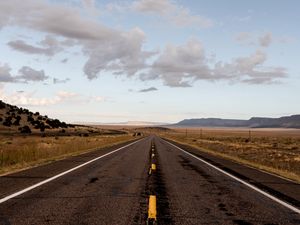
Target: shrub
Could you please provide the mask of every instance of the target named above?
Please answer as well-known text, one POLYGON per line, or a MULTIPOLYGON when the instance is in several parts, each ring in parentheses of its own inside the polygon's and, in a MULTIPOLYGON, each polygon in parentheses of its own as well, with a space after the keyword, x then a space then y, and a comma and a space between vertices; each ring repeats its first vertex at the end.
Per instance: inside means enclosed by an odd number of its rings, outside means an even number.
POLYGON ((13 125, 18 126, 20 125, 21 116, 18 115, 16 118, 16 119, 13 124, 13 125))
POLYGON ((0 100, 0 109, 4 109, 6 105, 6 104, 0 100))
POLYGON ((12 120, 11 122, 12 118, 13 117, 7 117, 3 123, 4 126, 6 126, 10 127, 12 124, 12 120))
POLYGON ((40 131, 43 132, 45 131, 45 126, 44 125, 40 127, 40 131))
POLYGON ((29 122, 33 122, 34 120, 34 118, 30 115, 28 115, 27 120, 29 122))
POLYGON ((60 127, 65 128, 67 128, 68 127, 66 123, 65 122, 61 122, 60 125, 60 127))
POLYGON ((13 123, 14 126, 19 126, 20 124, 20 120, 15 120, 13 123))
POLYGON ((20 132, 23 133, 31 133, 31 128, 30 130, 29 126, 24 126, 20 128, 20 132))

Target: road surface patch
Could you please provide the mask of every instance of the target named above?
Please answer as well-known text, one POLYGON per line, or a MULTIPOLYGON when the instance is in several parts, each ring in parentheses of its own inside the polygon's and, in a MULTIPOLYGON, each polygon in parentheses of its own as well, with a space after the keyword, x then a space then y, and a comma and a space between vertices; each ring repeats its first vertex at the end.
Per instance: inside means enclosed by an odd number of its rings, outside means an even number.
POLYGON ((36 188, 52 181, 56 179, 74 171, 89 164, 107 156, 119 151, 125 148, 135 144, 139 142, 144 139, 140 139, 140 140, 134 142, 119 148, 103 155, 95 158, 77 166, 72 168, 68 170, 58 174, 45 180, 19 191, 0 199, 0 204, 5 202, 11 199, 23 194, 36 188))
POLYGON ((289 209, 296 213, 300 214, 300 209, 299 209, 288 203, 283 201, 276 197, 268 193, 249 183, 231 174, 212 164, 207 161, 196 156, 171 143, 165 140, 164 139, 165 142, 181 151, 190 156, 200 161, 216 170, 241 183, 251 189, 259 193, 272 200, 289 209))

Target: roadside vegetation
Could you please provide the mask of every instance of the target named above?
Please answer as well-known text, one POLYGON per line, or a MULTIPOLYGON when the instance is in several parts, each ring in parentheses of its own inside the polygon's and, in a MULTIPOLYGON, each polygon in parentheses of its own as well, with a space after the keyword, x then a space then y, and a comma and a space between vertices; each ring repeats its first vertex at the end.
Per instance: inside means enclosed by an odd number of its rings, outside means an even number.
POLYGON ((183 144, 187 144, 200 150, 206 152, 216 155, 241 163, 251 166, 300 182, 300 130, 284 129, 254 129, 250 130, 234 129, 198 129, 173 129, 166 132, 160 132, 160 136, 170 139, 183 144))
POLYGON ((27 109, 8 104, 0 100, 0 174, 4 174, 56 160, 73 155, 77 155, 89 151, 110 146, 134 139, 139 135, 133 135, 130 131, 123 129, 115 129, 84 125, 68 124, 57 119, 52 119, 42 115, 38 112, 33 113, 27 109))
POLYGON ((131 140, 135 139, 132 134, 121 134, 117 135, 98 135, 88 136, 84 135, 80 136, 50 136, 44 137, 31 135, 21 136, 22 135, 14 136, 0 136, 0 174, 3 174, 42 164, 74 155, 78 155, 90 151, 114 145, 131 140))

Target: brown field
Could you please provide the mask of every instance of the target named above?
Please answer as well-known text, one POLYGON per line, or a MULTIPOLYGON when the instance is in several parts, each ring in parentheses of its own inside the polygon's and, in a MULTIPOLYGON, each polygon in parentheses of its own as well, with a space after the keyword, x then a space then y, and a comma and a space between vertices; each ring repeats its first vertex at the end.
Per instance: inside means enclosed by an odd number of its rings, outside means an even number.
POLYGON ((300 182, 300 130, 294 129, 254 129, 216 128, 191 128, 187 129, 183 128, 179 129, 179 128, 157 133, 161 136, 168 138, 181 143, 190 145, 195 147, 202 151, 207 152, 254 167, 300 182))
POLYGON ((133 135, 129 133, 127 134, 110 134, 93 134, 88 136, 84 135, 79 136, 79 135, 64 136, 56 135, 43 137, 39 135, 0 135, 0 174, 8 173, 30 167, 42 164, 67 157, 68 156, 80 154, 100 148, 106 147, 134 139, 133 135))

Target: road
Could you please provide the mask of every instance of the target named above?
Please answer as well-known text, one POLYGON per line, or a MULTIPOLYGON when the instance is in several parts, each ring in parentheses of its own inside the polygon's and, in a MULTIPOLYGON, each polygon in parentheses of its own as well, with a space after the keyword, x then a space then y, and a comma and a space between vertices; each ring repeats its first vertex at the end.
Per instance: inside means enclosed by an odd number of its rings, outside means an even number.
POLYGON ((299 204, 300 200, 300 185, 260 171, 207 155, 202 155, 191 148, 168 142, 156 136, 150 136, 137 141, 85 154, 5 176, 0 177, 0 225, 80 224, 114 225, 121 224, 145 224, 149 216, 149 195, 156 196, 156 224, 237 224, 243 225, 254 224, 300 224, 299 204), (200 161, 204 158, 208 163, 200 161), (150 170, 153 163, 155 168, 150 170))

